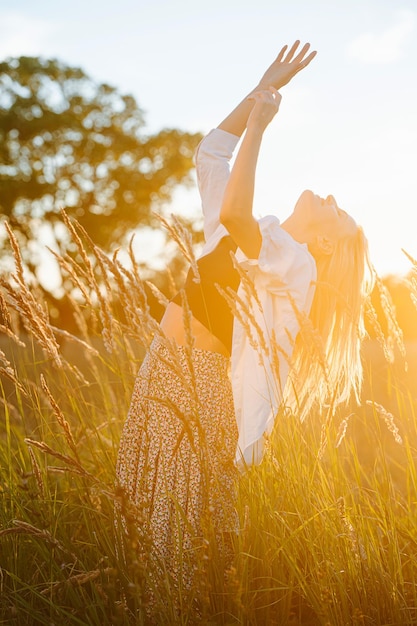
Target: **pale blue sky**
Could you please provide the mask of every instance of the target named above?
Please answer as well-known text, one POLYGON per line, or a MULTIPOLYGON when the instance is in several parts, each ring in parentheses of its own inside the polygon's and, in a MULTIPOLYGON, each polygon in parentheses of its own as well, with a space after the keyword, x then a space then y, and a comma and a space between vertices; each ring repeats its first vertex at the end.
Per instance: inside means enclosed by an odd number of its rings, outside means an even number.
MULTIPOLYGON (((417 257, 417 204, 416 200, 417 126, 417 3, 413 0, 372 0, 326 1, 292 0, 286 3, 278 0, 138 0, 98 1, 0 0, 0 58, 24 54, 57 57, 68 64, 82 67, 93 79, 114 85, 124 92, 133 94, 144 111, 149 132, 169 127, 205 132, 217 124, 254 84, 282 45, 297 38, 310 42, 319 54, 308 69, 282 90, 283 98, 280 113, 267 131, 259 165, 255 206, 256 215, 273 213, 284 219, 289 214, 300 192, 307 187, 322 195, 330 194, 363 225, 368 237, 375 266, 381 274, 407 272, 410 267, 400 247, 417 257)), ((199 197, 195 190, 178 194, 172 210, 182 207, 198 212, 199 197)))

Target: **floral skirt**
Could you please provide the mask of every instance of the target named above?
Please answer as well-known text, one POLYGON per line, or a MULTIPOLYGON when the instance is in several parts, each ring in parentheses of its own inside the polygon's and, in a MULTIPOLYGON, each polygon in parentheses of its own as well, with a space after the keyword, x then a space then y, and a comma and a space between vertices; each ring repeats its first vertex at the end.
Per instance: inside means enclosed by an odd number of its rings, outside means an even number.
POLYGON ((218 353, 169 345, 162 338, 156 338, 144 359, 136 380, 130 408, 121 439, 116 472, 117 482, 122 494, 133 507, 134 514, 124 521, 125 529, 131 523, 136 524, 161 570, 167 572, 183 585, 192 585, 192 571, 201 557, 201 550, 214 541, 216 550, 222 552, 225 534, 237 532, 237 516, 235 508, 235 497, 237 474, 234 462, 238 436, 230 381, 228 373, 229 360, 218 353))

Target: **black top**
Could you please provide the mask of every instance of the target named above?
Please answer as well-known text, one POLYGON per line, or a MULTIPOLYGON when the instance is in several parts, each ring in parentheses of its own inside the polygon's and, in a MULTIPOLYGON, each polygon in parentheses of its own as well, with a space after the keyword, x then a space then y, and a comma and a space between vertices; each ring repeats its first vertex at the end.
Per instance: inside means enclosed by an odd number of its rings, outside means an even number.
MULTIPOLYGON (((228 304, 217 288, 216 283, 225 291, 228 286, 236 292, 240 281, 239 274, 234 267, 230 252, 235 252, 237 247, 231 236, 225 236, 212 252, 200 258, 197 262, 200 278, 198 283, 195 278, 191 267, 188 273, 184 288, 185 293, 192 315, 199 321, 214 335, 221 341, 230 353, 232 344, 233 314, 228 304)), ((181 294, 177 293, 172 301, 181 306, 181 294)))

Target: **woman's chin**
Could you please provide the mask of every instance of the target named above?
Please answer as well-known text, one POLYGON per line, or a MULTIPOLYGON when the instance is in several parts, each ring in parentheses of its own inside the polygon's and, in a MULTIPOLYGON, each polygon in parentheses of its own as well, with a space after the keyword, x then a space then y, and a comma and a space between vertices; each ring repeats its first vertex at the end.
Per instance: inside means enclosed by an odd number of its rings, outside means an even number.
POLYGON ((313 191, 307 189, 302 192, 297 201, 295 207, 294 212, 301 212, 306 213, 306 212, 310 213, 313 209, 316 202, 317 197, 313 191))

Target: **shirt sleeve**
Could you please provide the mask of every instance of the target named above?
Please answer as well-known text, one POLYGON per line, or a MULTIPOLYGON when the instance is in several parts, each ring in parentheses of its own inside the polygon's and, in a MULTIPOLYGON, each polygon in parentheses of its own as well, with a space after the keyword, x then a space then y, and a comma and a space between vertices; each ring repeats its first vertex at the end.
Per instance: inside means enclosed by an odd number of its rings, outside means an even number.
POLYGON ((305 297, 305 290, 316 277, 316 267, 314 259, 309 252, 306 244, 301 244, 293 239, 280 225, 278 218, 274 216, 267 216, 258 221, 262 238, 260 253, 257 259, 249 259, 239 250, 236 256, 238 261, 252 279, 256 278, 257 285, 262 287, 273 293, 278 294, 290 290, 295 297, 300 289, 305 297))
POLYGON ((200 143, 197 149, 195 157, 197 180, 201 198, 204 221, 204 234, 207 242, 220 225, 219 218, 224 193, 230 174, 230 161, 240 137, 217 128, 211 131, 200 143))

